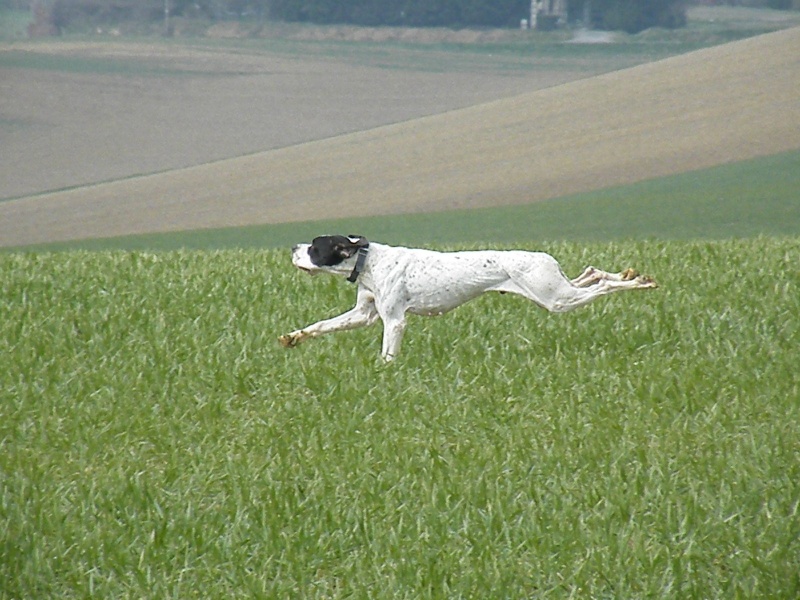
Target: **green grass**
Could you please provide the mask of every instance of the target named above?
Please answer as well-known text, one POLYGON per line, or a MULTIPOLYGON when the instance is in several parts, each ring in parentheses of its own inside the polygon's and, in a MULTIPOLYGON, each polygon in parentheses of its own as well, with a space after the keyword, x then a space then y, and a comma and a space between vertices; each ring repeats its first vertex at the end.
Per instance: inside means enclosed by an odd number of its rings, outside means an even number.
POLYGON ((529 205, 423 214, 372 217, 180 232, 77 241, 31 247, 38 250, 89 249, 93 250, 126 249, 150 250, 285 247, 323 233, 360 233, 376 241, 416 245, 443 243, 507 243, 549 240, 597 241, 613 239, 718 239, 764 235, 800 236, 800 150, 703 170, 529 205))
POLYGON ((350 306, 355 290, 341 279, 307 276, 291 269, 285 251, 6 253, 0 260, 0 598, 796 598, 800 593, 800 379, 797 374, 797 341, 800 337, 800 238, 759 238, 723 241, 642 241, 544 244, 573 275, 588 262, 610 270, 635 265, 660 280, 660 290, 615 295, 571 314, 551 315, 514 296, 485 296, 439 319, 412 318, 399 360, 387 367, 378 362, 380 327, 321 338, 290 352, 279 347, 275 336, 350 306))
POLYGON ((132 76, 157 76, 161 77, 194 76, 224 76, 229 74, 221 72, 211 74, 198 70, 178 68, 145 58, 133 58, 78 56, 66 54, 44 53, 35 52, 28 48, 21 50, 16 50, 12 47, 0 54, 0 67, 4 68, 31 69, 73 74, 98 74, 132 76))

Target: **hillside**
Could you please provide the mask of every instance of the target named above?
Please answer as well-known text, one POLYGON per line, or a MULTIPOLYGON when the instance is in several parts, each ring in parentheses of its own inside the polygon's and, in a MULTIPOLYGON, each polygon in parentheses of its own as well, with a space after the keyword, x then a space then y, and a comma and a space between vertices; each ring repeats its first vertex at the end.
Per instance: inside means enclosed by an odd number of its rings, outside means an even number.
POLYGON ((800 45, 800 28, 794 28, 446 113, 204 165, 0 203, 0 244, 8 246, 70 239, 371 214, 383 214, 524 203, 800 148, 800 104, 796 101, 800 69, 796 59, 800 45))

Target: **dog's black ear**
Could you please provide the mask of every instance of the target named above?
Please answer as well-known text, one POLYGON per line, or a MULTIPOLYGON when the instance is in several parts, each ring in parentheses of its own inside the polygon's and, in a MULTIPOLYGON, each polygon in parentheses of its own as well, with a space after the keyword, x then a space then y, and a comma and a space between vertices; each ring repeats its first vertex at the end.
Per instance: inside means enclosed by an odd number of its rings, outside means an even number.
POLYGON ((365 247, 369 245, 368 241, 364 236, 356 235, 347 235, 342 242, 335 245, 334 249, 343 259, 351 257, 356 254, 359 248, 365 247))
POLYGON ((349 258, 354 255, 357 251, 357 247, 351 244, 338 244, 334 247, 334 251, 343 259, 349 258))
POLYGON ((355 234, 351 234, 347 236, 347 237, 351 244, 352 244, 357 248, 365 247, 369 245, 369 242, 366 237, 359 235, 355 234))
POLYGON ((360 248, 369 246, 369 242, 364 236, 356 235, 344 236, 338 235, 325 238, 330 244, 330 253, 342 260, 349 258, 355 255, 360 248))
POLYGON ((341 259, 346 259, 356 254, 358 247, 349 237, 343 236, 336 236, 335 240, 332 246, 332 252, 341 259))

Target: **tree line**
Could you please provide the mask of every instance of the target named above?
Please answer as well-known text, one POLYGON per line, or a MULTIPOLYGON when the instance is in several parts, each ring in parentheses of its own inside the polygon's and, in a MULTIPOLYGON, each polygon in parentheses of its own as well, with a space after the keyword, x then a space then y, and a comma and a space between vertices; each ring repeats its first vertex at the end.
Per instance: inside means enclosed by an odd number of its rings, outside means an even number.
MULTIPOLYGON (((78 23, 110 23, 133 20, 142 21, 158 21, 166 16, 202 16, 215 20, 238 18, 258 18, 282 21, 327 24, 341 23, 370 26, 449 27, 515 27, 530 14, 530 0, 37 0, 50 8, 57 26, 64 27, 78 23)), ((569 0, 568 5, 569 20, 580 21, 597 29, 622 30, 632 33, 654 26, 673 28, 686 25, 686 0, 569 0)))

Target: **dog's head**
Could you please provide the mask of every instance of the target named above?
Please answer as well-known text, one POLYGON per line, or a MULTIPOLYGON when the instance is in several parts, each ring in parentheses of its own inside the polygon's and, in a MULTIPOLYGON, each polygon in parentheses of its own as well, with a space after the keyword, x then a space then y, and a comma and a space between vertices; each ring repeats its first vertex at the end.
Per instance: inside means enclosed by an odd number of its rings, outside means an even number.
POLYGON ((345 275, 351 274, 356 264, 356 259, 359 249, 369 247, 369 242, 364 236, 356 235, 342 236, 338 235, 316 237, 311 244, 299 244, 294 246, 292 250, 292 261, 295 267, 312 274, 323 272, 345 275))

